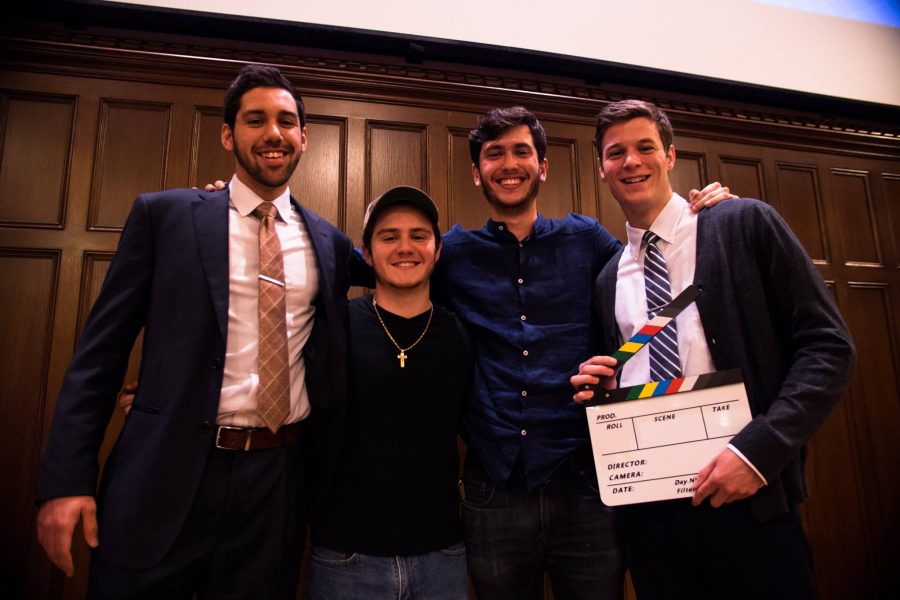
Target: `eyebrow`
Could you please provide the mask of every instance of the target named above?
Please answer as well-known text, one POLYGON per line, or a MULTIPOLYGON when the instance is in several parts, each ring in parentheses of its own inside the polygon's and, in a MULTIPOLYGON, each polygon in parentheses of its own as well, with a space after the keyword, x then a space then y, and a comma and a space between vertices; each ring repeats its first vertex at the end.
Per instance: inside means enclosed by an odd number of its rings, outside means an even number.
MULTIPOLYGON (((398 233, 402 230, 399 228, 383 228, 379 229, 376 229, 373 235, 378 235, 388 233, 398 233)), ((411 232, 418 232, 433 233, 431 229, 426 227, 415 227, 409 230, 411 232)))
MULTIPOLYGON (((508 146, 505 144, 499 142, 495 143, 488 143, 484 150, 488 152, 495 149, 506 149, 508 146)), ((532 145, 526 142, 517 142, 511 145, 513 150, 526 149, 534 149, 532 145)))
MULTIPOLYGON (((267 114, 264 109, 246 109, 241 114, 245 116, 256 116, 263 115, 267 114)), ((280 110, 277 114, 278 117, 288 116, 299 119, 299 115, 297 113, 285 110, 280 110)))

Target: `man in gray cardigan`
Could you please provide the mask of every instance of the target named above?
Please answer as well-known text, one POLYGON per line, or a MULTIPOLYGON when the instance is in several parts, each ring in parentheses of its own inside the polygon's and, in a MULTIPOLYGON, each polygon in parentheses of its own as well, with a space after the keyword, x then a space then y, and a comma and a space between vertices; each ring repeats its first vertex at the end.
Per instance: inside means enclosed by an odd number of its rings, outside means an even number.
MULTIPOLYGON (((811 554, 795 508, 807 495, 803 472, 806 445, 845 390, 855 361, 852 341, 831 294, 794 235, 772 207, 755 200, 729 201, 693 215, 667 179, 676 159, 669 118, 653 104, 628 100, 607 105, 596 120, 601 179, 607 183, 627 218, 628 243, 597 277, 595 291, 602 349, 611 353, 649 320, 647 306, 655 294, 648 272, 662 264, 663 281, 668 278, 672 298, 691 283, 701 286, 704 293, 675 319, 676 331, 662 332, 678 342, 673 377, 741 367, 753 418, 697 475, 693 498, 628 505, 618 509, 633 581, 639 598, 757 597, 814 598, 811 554)), ((628 386, 659 379, 657 360, 648 349, 635 355, 621 370, 619 385, 628 386)), ((588 359, 571 381, 577 390, 586 384, 613 385, 615 360, 605 355, 588 359)), ((591 391, 580 391, 574 398, 582 402, 593 396, 591 391)))

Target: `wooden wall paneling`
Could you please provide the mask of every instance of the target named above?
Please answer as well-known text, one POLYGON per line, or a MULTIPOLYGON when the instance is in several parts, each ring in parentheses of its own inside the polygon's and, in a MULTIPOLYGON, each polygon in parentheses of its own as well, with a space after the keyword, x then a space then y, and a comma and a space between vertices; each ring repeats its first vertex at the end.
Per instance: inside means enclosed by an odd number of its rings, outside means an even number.
POLYGON ((830 245, 827 236, 824 218, 818 168, 813 164, 798 164, 776 161, 775 166, 777 209, 796 235, 814 262, 821 264, 831 264, 830 245))
POLYGON ((470 128, 454 127, 446 127, 449 160, 447 162, 448 176, 448 207, 446 218, 442 224, 445 230, 454 224, 459 224, 466 229, 481 229, 489 217, 488 206, 481 187, 476 187, 473 182, 472 163, 468 142, 470 128))
POLYGON ((869 180, 869 171, 834 167, 830 171, 830 180, 833 197, 833 208, 835 212, 835 219, 840 236, 841 253, 846 265, 853 266, 875 267, 883 265, 880 243, 875 223, 874 209, 869 180))
POLYGON ((563 218, 568 212, 580 212, 580 194, 578 178, 576 143, 574 139, 557 138, 548 136, 548 142, 546 156, 548 163, 548 172, 546 181, 541 184, 538 205, 538 210, 543 216, 551 218, 563 218))
MULTIPOLYGON (((900 257, 897 252, 900 151, 895 138, 831 127, 803 127, 803 121, 751 114, 739 107, 718 111, 675 102, 673 120, 688 135, 677 137, 678 161, 672 178, 679 192, 717 179, 741 195, 762 197, 784 213, 818 261, 830 280, 860 348, 861 364, 875 355, 875 364, 855 376, 851 392, 813 441, 810 474, 814 496, 803 512, 819 565, 817 576, 822 597, 870 597, 897 559, 893 549, 878 545, 898 537, 895 491, 884 487, 887 474, 897 472, 896 424, 900 298, 900 257), (811 227, 813 206, 823 226, 811 227), (877 333, 878 314, 888 321, 877 333)), ((105 48, 92 51, 114 67, 102 73, 92 64, 80 65, 63 51, 49 52, 34 69, 31 64, 2 74, 8 97, 70 98, 74 119, 62 224, 32 229, 0 223, 0 246, 58 254, 56 286, 48 294, 55 306, 48 374, 28 385, 43 386, 51 400, 69 360, 74 336, 95 293, 129 204, 135 193, 231 175, 233 159, 218 146, 222 85, 234 65, 217 64, 201 81, 184 74, 197 71, 198 59, 170 56, 163 68, 141 45, 128 52, 105 48)), ((365 203, 392 184, 413 184, 425 188, 441 206, 444 228, 456 222, 479 229, 487 216, 485 199, 472 183, 466 136, 485 107, 536 102, 526 87, 514 89, 517 78, 483 77, 454 89, 448 79, 432 83, 402 67, 373 84, 365 69, 349 72, 345 62, 290 62, 292 75, 312 82, 310 148, 297 176, 301 199, 358 240, 365 203)), ((612 233, 624 233, 621 211, 599 180, 590 148, 593 129, 587 105, 609 98, 598 88, 577 99, 554 96, 552 85, 539 101, 551 139, 565 143, 552 146, 549 181, 538 203, 548 216, 561 195, 571 191, 574 209, 589 213, 591 205, 612 233), (572 171, 560 178, 559 164, 567 161, 572 171), (565 192, 555 193, 562 179, 565 192)), ((27 550, 29 598, 83 598, 85 569, 71 581, 50 567, 33 537, 27 550)), ((25 532, 33 527, 33 508, 24 505, 14 517, 25 532)), ((36 465, 36 456, 14 447, 15 460, 36 465)), ((52 399, 36 429, 45 435, 52 399)), ((0 319, 0 331, 17 325, 0 319)), ((48 140, 59 128, 48 127, 48 140)), ((55 222, 40 212, 40 221, 55 222)))
POLYGON ((900 286, 877 283, 859 283, 850 281, 848 285, 848 301, 843 311, 854 334, 858 353, 857 366, 846 399, 856 436, 858 465, 865 502, 865 511, 870 521, 871 552, 874 568, 874 581, 882 594, 892 577, 894 591, 900 591, 900 575, 896 571, 896 565, 900 564, 900 548, 897 543, 900 533, 900 489, 896 482, 900 469, 900 399, 897 392, 900 387, 900 347, 895 336, 888 334, 897 330, 896 298, 890 298, 900 290, 900 286))
POLYGON ((722 175, 722 184, 727 186, 740 196, 755 198, 760 200, 767 201, 764 179, 764 172, 762 160, 751 155, 753 147, 746 147, 747 156, 719 155, 720 171, 722 175))
POLYGON ((548 143, 546 155, 548 163, 548 169, 546 181, 540 184, 540 191, 538 199, 538 210, 543 216, 551 218, 562 218, 570 212, 581 212, 581 193, 580 189, 578 157, 575 139, 548 137, 548 143))
POLYGON ((120 230, 135 198, 140 192, 165 189, 172 111, 172 105, 165 103, 106 99, 101 101, 89 215, 89 229, 96 231, 120 230))
POLYGON ((45 413, 48 409, 46 384, 48 376, 60 254, 60 250, 33 250, 18 248, 0 248, 0 306, 4 307, 0 325, 0 409, 4 415, 0 429, 0 457, 0 477, 4 492, 0 498, 0 536, 4 541, 0 548, 0 580, 8 597, 25 597, 25 581, 23 576, 28 570, 29 549, 37 545, 34 536, 34 490, 36 482, 36 471, 40 456, 45 413))
POLYGON ((308 143, 307 149, 290 181, 290 189, 302 204, 341 229, 346 229, 346 188, 347 122, 344 118, 309 116, 307 121, 308 143))
POLYGON ((221 131, 223 123, 223 111, 222 107, 195 106, 193 112, 190 150, 188 182, 190 186, 202 188, 207 184, 220 180, 228 181, 234 171, 234 158, 232 153, 225 150, 221 143, 221 131))
POLYGON ((887 231, 885 244, 886 248, 886 265, 896 268, 900 268, 900 173, 882 172, 880 176, 883 198, 883 204, 887 231))
POLYGON ((626 243, 627 239, 625 227, 626 220, 619 204, 611 194, 608 184, 601 180, 598 168, 597 173, 596 184, 598 187, 598 191, 600 207, 599 212, 599 221, 606 229, 622 243, 626 243))
POLYGON ((429 193, 427 143, 427 124, 392 122, 369 120, 367 124, 367 146, 366 190, 365 197, 370 200, 375 198, 394 186, 403 185, 410 185, 429 193))
POLYGON ((678 151, 676 145, 676 159, 674 167, 670 174, 670 182, 674 191, 686 199, 688 198, 691 189, 701 189, 710 182, 707 173, 707 162, 705 152, 678 151))
POLYGON ((580 203, 578 212, 600 221, 601 217, 601 203, 599 191, 599 176, 595 145, 593 138, 593 129, 586 129, 588 134, 576 137, 576 151, 579 158, 578 163, 580 187, 580 203))
POLYGON ((68 176, 73 137, 76 100, 73 96, 25 93, 14 91, 0 91, 0 225, 52 228, 62 228, 64 224, 68 176))

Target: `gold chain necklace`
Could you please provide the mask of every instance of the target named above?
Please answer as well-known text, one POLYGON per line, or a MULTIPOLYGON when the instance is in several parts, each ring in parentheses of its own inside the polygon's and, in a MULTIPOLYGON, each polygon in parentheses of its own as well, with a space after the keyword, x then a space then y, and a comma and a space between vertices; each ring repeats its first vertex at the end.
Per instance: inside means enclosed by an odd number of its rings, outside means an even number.
POLYGON ((405 362, 407 358, 406 352, 414 347, 423 339, 429 328, 432 320, 434 308, 433 304, 431 305, 428 320, 423 331, 416 341, 406 348, 402 348, 397 342, 390 332, 381 316, 374 296, 373 295, 372 300, 373 307, 376 315, 388 338, 399 351, 398 357, 401 368, 405 368, 405 362))

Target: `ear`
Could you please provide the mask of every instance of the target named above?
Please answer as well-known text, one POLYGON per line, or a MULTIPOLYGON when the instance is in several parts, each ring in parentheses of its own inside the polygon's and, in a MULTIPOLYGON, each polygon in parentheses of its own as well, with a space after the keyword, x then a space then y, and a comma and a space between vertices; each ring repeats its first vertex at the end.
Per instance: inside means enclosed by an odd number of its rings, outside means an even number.
POLYGON ((674 168, 676 157, 676 153, 674 144, 669 146, 666 155, 666 160, 667 170, 670 171, 674 168))
POLYGON ((371 255, 368 248, 364 246, 360 249, 362 250, 363 257, 367 265, 371 267, 373 266, 373 263, 371 255))
POLYGON ((233 151, 233 133, 231 127, 227 123, 223 123, 220 136, 221 142, 224 148, 229 151, 233 151))
POLYGON ((477 165, 473 163, 471 166, 472 170, 473 178, 474 183, 476 187, 481 185, 481 176, 480 171, 477 165))
POLYGON ((597 158, 597 162, 599 174, 600 176, 601 182, 606 182, 606 176, 605 171, 603 167, 603 162, 602 157, 598 156, 597 158))
POLYGON ((303 127, 301 130, 301 145, 300 149, 301 153, 306 151, 308 145, 307 128, 303 127))
POLYGON ((441 249, 442 245, 441 245, 436 248, 435 257, 435 262, 437 262, 440 258, 441 253, 441 249))
POLYGON ((539 166, 539 179, 542 183, 546 180, 548 171, 548 159, 545 157, 541 162, 539 166))

